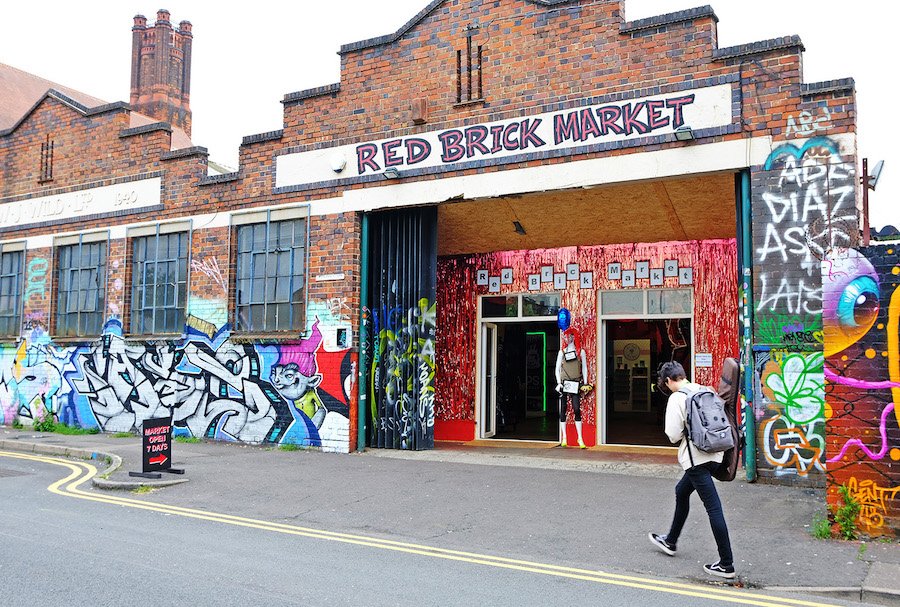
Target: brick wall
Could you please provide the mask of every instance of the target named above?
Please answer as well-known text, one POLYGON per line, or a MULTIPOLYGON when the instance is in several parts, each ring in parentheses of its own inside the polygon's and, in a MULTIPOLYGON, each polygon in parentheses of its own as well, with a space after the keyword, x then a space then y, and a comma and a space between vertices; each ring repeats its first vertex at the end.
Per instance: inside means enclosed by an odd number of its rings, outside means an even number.
MULTIPOLYGON (((162 406, 211 411, 202 432, 223 438, 234 436, 265 440, 306 440, 298 410, 317 410, 317 403, 271 399, 274 383, 285 386, 298 368, 308 384, 318 382, 319 399, 354 416, 356 347, 359 299, 359 214, 341 209, 341 194, 374 185, 361 178, 337 186, 319 185, 300 191, 274 188, 276 155, 575 107, 600 99, 618 99, 716 83, 734 83, 734 123, 694 143, 698 145, 740 139, 771 137, 772 153, 765 166, 752 167, 755 343, 817 363, 814 354, 821 350, 821 275, 817 270, 819 249, 855 243, 855 196, 838 193, 855 180, 855 111, 852 81, 809 84, 802 82, 802 44, 795 36, 718 50, 715 15, 706 7, 630 22, 624 21, 621 2, 570 1, 547 6, 528 0, 493 3, 463 0, 435 3, 395 34, 342 47, 340 84, 290 94, 285 98, 283 130, 245 137, 240 152, 239 171, 209 178, 204 148, 171 151, 171 130, 164 124, 132 129, 126 107, 85 108, 48 95, 14 131, 0 135, 0 204, 154 176, 161 180, 159 206, 150 211, 119 213, 0 230, 1 239, 32 238, 27 263, 43 255, 52 267, 52 254, 44 240, 58 233, 202 216, 219 218, 214 227, 194 224, 189 305, 209 324, 192 326, 201 345, 194 350, 143 342, 120 361, 180 359, 167 378, 151 377, 149 383, 174 382, 183 392, 156 394, 162 406), (259 207, 310 203, 328 198, 329 214, 311 217, 305 338, 241 341, 217 335, 232 306, 209 303, 234 279, 227 213, 259 207), (456 53, 466 51, 468 39, 483 49, 482 98, 457 104, 456 53), (53 181, 40 183, 40 147, 50 137, 54 143, 53 181), (350 331, 349 347, 339 339, 350 331)), ((580 149, 573 155, 542 156, 463 168, 443 167, 410 179, 434 180, 444 176, 466 176, 587 158, 647 152, 681 145, 664 139, 580 149)), ((103 395, 99 367, 92 370, 91 343, 66 349, 83 372, 84 399, 78 412, 87 418, 103 395)), ((124 293, 108 300, 128 315, 129 265, 127 247, 113 242, 109 279, 123 281, 124 293)), ((772 404, 781 411, 789 410, 760 374, 756 415, 761 422, 772 404)), ((25 314, 49 319, 51 281, 44 296, 30 295, 25 314)), ((781 467, 785 476, 800 475, 796 463, 781 467)), ((774 461, 801 461, 782 452, 774 461)))

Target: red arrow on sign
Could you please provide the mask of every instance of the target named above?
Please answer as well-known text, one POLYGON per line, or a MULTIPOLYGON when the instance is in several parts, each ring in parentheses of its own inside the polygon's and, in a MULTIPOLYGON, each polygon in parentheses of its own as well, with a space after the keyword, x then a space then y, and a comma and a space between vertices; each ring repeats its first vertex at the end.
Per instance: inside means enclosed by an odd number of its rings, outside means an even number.
POLYGON ((148 459, 149 463, 154 464, 162 464, 166 462, 168 458, 165 455, 161 454, 161 455, 148 459))

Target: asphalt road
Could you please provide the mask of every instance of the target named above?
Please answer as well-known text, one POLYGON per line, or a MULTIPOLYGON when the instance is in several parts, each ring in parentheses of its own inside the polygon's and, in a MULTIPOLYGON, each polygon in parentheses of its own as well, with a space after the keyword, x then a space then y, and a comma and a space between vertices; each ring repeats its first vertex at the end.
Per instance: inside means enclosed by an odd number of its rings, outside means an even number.
MULTIPOLYGON (((44 605, 255 605, 259 604, 444 606, 461 605, 591 605, 698 606, 730 604, 795 605, 804 597, 774 598, 768 593, 688 583, 648 576, 621 575, 517 556, 515 561, 495 552, 442 548, 438 541, 415 543, 400 535, 348 533, 298 519, 290 522, 243 518, 223 512, 165 505, 166 494, 138 495, 89 491, 89 463, 54 464, 36 456, 0 457, 0 571, 5 572, 0 587, 0 604, 21 607, 44 605)), ((809 598, 805 605, 851 605, 855 603, 809 598)))

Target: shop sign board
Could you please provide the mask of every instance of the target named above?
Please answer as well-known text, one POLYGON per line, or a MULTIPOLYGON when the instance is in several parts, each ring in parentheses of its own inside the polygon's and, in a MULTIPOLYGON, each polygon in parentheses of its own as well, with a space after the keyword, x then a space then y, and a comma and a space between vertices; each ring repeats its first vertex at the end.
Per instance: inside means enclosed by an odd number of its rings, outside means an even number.
POLYGON ((533 155, 600 144, 612 144, 656 136, 669 135, 682 126, 688 126, 694 131, 731 125, 733 118, 733 85, 728 83, 656 95, 593 103, 585 100, 565 109, 538 114, 519 116, 504 120, 377 140, 280 155, 276 159, 276 188, 295 186, 377 175, 390 168, 400 171, 451 166, 468 162, 483 161, 513 156, 533 155))
POLYGON ((66 222, 89 216, 130 213, 161 205, 161 179, 156 177, 99 187, 89 188, 68 192, 19 200, 0 204, 0 229, 15 228, 50 222, 66 222))

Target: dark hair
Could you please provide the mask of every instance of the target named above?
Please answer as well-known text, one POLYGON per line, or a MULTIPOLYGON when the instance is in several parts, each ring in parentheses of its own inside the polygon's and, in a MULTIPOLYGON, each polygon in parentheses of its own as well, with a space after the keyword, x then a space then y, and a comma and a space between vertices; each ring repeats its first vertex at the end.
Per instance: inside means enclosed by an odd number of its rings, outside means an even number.
POLYGON ((667 378, 673 381, 678 381, 686 379, 686 374, 682 364, 673 361, 660 364, 657 371, 657 385, 661 391, 665 394, 669 393, 666 383, 667 378))

